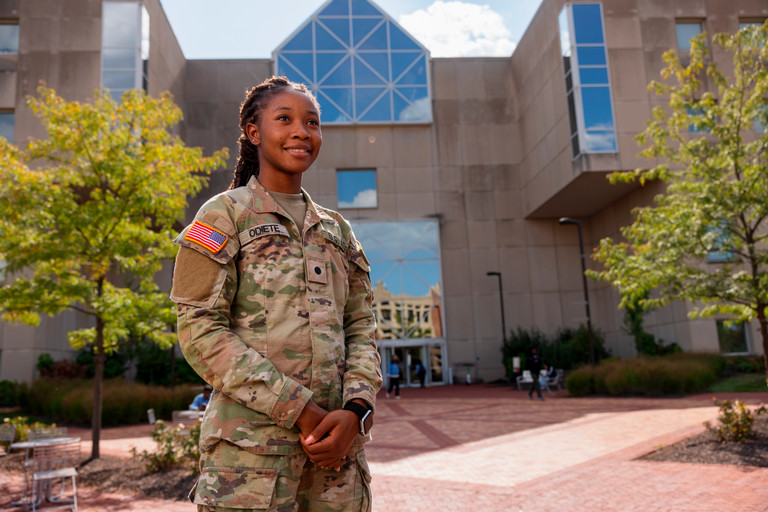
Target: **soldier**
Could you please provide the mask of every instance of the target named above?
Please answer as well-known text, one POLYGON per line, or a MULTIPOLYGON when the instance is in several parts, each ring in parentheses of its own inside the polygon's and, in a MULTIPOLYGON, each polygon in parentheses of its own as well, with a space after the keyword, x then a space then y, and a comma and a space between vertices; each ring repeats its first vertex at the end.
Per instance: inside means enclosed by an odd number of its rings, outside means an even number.
POLYGON ((381 386, 380 358, 374 340, 375 324, 368 262, 347 221, 340 214, 317 205, 301 187, 302 175, 316 159, 322 142, 318 103, 305 86, 275 76, 249 90, 240 110, 240 154, 230 189, 208 200, 175 241, 181 246, 176 261, 171 299, 178 303, 178 338, 187 361, 214 389, 203 419, 200 441, 200 476, 189 497, 200 510, 370 511, 370 477, 362 445, 369 437, 376 394, 381 386))

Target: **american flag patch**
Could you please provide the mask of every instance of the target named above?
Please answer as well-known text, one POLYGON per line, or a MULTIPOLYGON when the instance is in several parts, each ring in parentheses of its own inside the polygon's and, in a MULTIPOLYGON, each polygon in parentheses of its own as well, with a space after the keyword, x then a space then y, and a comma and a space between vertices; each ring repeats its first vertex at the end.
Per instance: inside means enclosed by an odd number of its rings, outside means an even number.
POLYGON ((195 242, 205 247, 215 253, 219 252, 226 243, 228 239, 228 236, 198 221, 195 221, 186 234, 185 239, 195 242))

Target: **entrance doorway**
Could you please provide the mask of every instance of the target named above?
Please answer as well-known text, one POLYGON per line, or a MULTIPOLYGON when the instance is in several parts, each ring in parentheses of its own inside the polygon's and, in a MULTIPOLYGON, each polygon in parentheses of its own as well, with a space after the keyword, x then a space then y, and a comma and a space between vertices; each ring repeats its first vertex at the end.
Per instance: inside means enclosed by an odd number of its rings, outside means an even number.
POLYGON ((443 367, 445 359, 444 341, 435 343, 409 344, 410 345, 386 343, 381 347, 382 363, 385 382, 385 387, 389 385, 389 379, 387 370, 394 354, 398 354, 401 380, 399 384, 403 387, 416 387, 445 384, 443 367), (421 372, 419 366, 424 367, 421 372))

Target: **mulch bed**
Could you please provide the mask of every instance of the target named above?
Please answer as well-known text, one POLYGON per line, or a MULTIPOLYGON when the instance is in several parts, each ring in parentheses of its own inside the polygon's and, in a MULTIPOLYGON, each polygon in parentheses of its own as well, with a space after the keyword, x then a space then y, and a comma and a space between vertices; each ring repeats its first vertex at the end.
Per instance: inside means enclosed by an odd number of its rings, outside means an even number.
POLYGON ((755 415, 752 432, 745 443, 718 443, 714 434, 706 431, 669 446, 664 447, 639 458, 643 460, 703 464, 716 464, 745 466, 768 467, 768 414, 755 415))

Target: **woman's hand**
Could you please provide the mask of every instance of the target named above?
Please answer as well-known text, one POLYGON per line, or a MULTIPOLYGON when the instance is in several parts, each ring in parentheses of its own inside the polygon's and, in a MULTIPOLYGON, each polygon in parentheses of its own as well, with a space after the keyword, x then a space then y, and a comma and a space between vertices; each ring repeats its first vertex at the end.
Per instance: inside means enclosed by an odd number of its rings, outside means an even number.
POLYGON ((302 447, 312 461, 320 467, 326 469, 340 470, 342 462, 346 456, 356 436, 359 432, 359 418, 354 412, 343 410, 336 410, 326 414, 320 422, 309 435, 304 435, 303 430, 300 436, 302 447))

